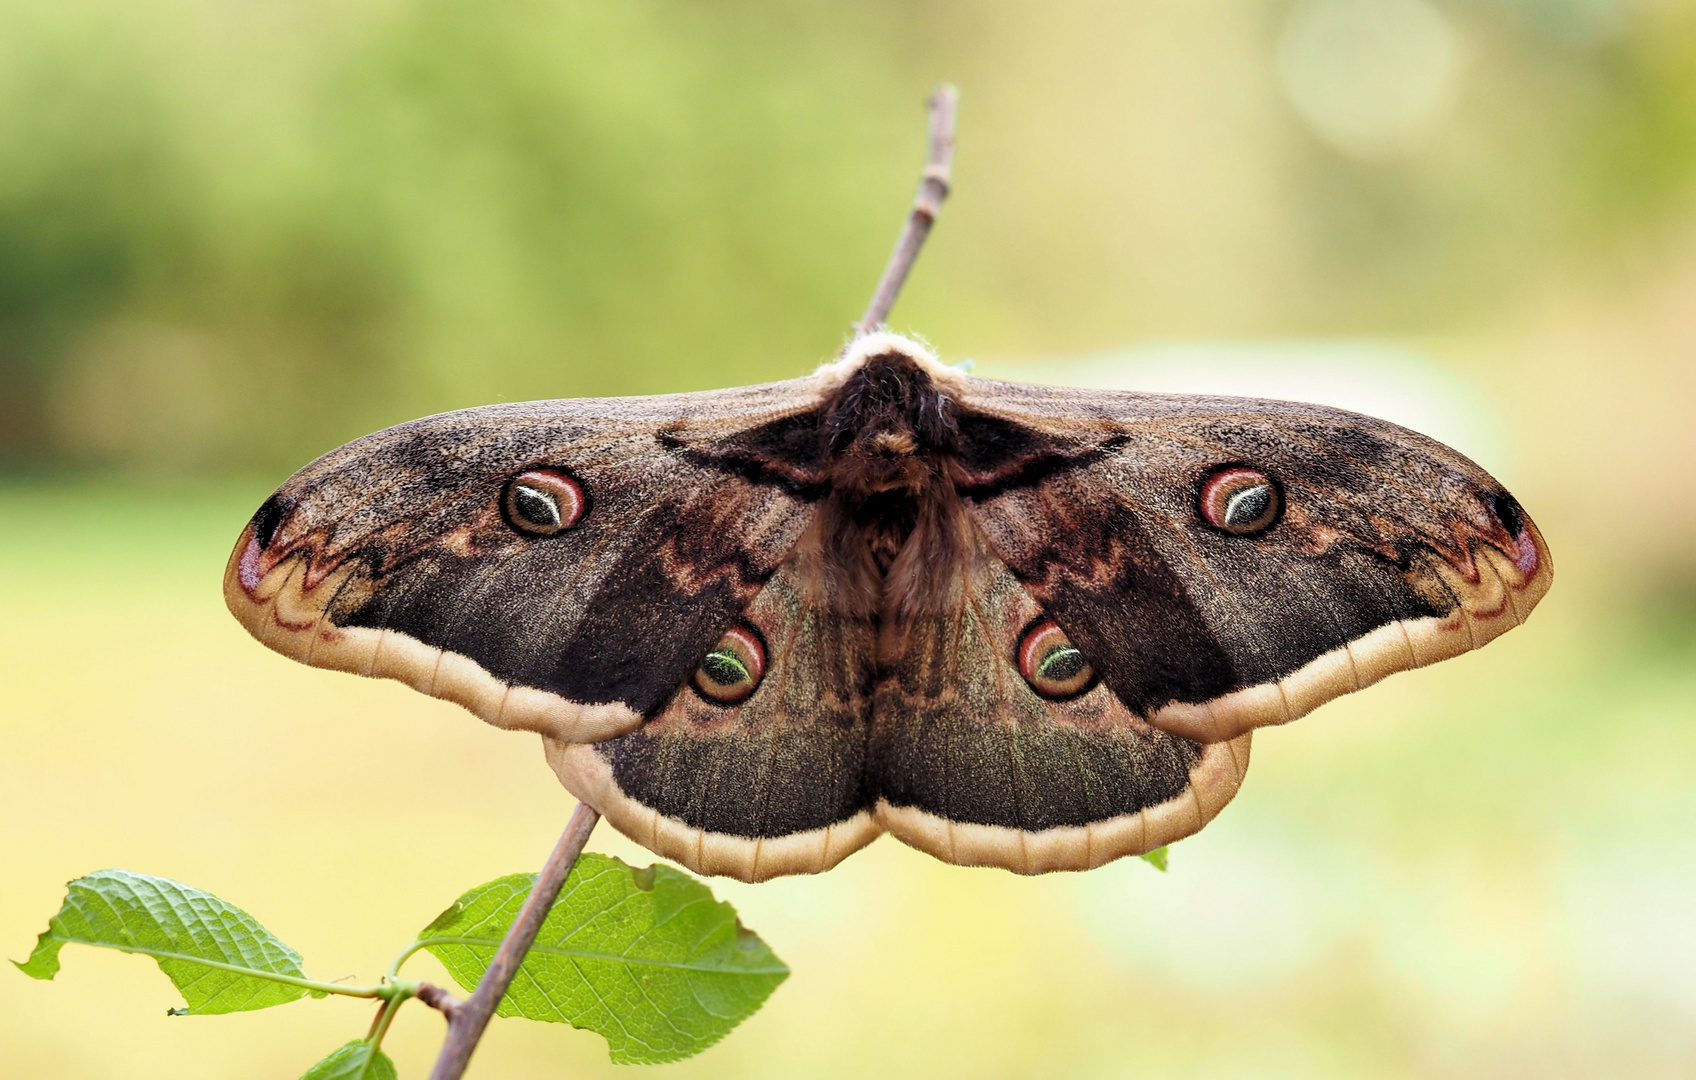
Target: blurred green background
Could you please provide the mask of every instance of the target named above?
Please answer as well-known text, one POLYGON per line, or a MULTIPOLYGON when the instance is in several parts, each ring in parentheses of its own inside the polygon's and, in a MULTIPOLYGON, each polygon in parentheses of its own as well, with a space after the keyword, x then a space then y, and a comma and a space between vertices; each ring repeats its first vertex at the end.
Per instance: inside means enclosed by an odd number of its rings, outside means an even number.
MULTIPOLYGON (((540 863, 571 807, 533 744, 405 689, 296 666, 256 645, 223 611, 218 585, 228 547, 255 505, 294 468, 347 438, 431 411, 500 400, 706 388, 802 374, 839 347, 881 268, 918 173, 925 92, 946 78, 963 92, 956 191, 893 319, 986 374, 1378 402, 1480 458, 1521 496, 1554 547, 1559 581, 1531 624, 1479 653, 1396 679, 1259 739, 1245 791, 1208 831, 1175 847, 1166 876, 1138 862, 1033 880, 941 865, 885 839, 822 878, 717 887, 795 968, 770 1005, 720 1046, 666 1072, 697 1077, 1686 1077, 1696 1073, 1696 4, 1666 0, 1186 0, 1136 3, 469 3, 462 0, 15 0, 0 7, 0 709, 0 923, 7 957, 23 957, 72 876, 112 864, 179 878, 239 903, 304 952, 315 977, 371 976, 465 886, 540 863)), ((60 1077, 293 1077, 368 1023, 367 1006, 335 1000, 228 1018, 166 1019, 171 989, 147 960, 73 949, 54 984, 0 972, 0 1073, 60 1077)), ((597 1036, 515 1020, 495 1024, 473 1068, 484 1077, 612 1075, 597 1036)), ((425 1074, 442 1025, 415 1006, 388 1040, 405 1076, 425 1074)), ((605 829, 592 845, 642 863, 647 856, 605 829)))

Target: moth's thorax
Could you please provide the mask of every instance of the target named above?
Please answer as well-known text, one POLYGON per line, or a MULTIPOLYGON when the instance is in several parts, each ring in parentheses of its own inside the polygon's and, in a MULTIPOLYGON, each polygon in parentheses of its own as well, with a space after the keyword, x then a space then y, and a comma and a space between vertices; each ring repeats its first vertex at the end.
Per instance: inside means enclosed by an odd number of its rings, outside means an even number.
POLYGON ((892 589, 908 599, 933 588, 916 589, 911 578, 922 570, 935 588, 945 589, 957 562, 947 508, 958 502, 948 478, 948 463, 958 440, 957 406, 953 393, 964 376, 938 363, 921 345, 890 333, 856 340, 842 360, 820 372, 835 384, 826 392, 822 435, 831 481, 829 549, 839 564, 874 572, 885 600, 892 589))
POLYGON ((900 490, 916 495, 931 484, 939 457, 953 452, 958 433, 954 401, 910 355, 894 350, 867 357, 826 399, 823 435, 835 487, 863 495, 900 490))

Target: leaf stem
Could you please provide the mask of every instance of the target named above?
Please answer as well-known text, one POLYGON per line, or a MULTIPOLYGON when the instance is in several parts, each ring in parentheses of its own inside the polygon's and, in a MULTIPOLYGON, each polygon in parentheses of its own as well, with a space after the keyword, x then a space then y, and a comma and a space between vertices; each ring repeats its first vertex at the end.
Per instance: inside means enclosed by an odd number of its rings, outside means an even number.
POLYGON ((387 998, 365 1041, 374 1048, 379 1048, 394 1017, 403 1003, 412 994, 402 994, 398 993, 387 998))
POLYGON ((410 944, 398 954, 393 959, 387 973, 387 977, 392 980, 397 978, 400 967, 414 954, 424 948, 430 943, 430 939, 421 939, 410 944))
POLYGON ((580 802, 473 994, 448 1013, 448 1032, 429 1080, 460 1080, 498 1003, 507 990, 600 817, 598 810, 580 802))

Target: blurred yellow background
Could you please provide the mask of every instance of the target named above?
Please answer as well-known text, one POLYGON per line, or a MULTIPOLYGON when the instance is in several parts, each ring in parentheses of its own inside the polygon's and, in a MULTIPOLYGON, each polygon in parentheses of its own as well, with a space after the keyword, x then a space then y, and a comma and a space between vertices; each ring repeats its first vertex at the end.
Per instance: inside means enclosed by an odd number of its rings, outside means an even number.
MULTIPOLYGON (((803 374, 839 346, 879 272, 918 173, 925 92, 943 78, 963 89, 956 188, 893 320, 983 373, 1165 389, 1286 392, 1410 418, 1495 470, 1541 524, 1558 562, 1557 585, 1529 625, 1479 653, 1396 679, 1259 738, 1243 794, 1159 874, 1140 862, 1036 879, 943 866, 885 839, 823 878, 715 887, 795 970, 766 1008, 716 1048, 667 1072, 699 1077, 1689 1077, 1696 1066, 1696 5, 1670 0, 1186 0, 1137 3, 470 3, 463 0, 14 0, 0 9, 0 911, 6 956, 23 958, 72 877, 109 865, 169 876, 224 895, 302 951, 314 977, 374 979, 397 949, 467 886, 539 864, 571 809, 533 742, 399 687, 301 667, 262 649, 224 613, 218 586, 229 544, 267 492, 311 456, 369 430, 433 411, 499 400, 705 388, 803 374)), ((71 948, 53 984, 0 971, 0 1075, 291 1078, 367 1025, 369 1006, 338 999, 231 1017, 166 1019, 175 994, 149 960, 71 948)), ((614 1073, 596 1035, 509 1019, 493 1025, 472 1075, 587 1078, 614 1073)), ((405 1076, 424 1076, 441 1034, 437 1015, 411 1006, 387 1041, 405 1076)), ((604 829, 591 846, 645 864, 646 854, 604 829)))

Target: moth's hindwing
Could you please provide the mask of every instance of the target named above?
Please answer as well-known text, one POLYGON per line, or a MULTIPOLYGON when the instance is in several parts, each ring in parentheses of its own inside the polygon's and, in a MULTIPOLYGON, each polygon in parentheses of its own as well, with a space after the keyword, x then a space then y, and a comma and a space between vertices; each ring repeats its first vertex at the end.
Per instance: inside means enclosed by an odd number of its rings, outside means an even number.
POLYGON ((745 617, 770 656, 759 687, 744 702, 720 705, 688 685, 639 730, 588 746, 548 740, 548 758, 565 785, 638 842, 699 872, 756 880, 829 868, 885 830, 941 859, 962 864, 999 866, 1023 873, 1084 869, 1172 842, 1201 828, 1232 798, 1248 765, 1249 735, 1208 747, 1157 729, 1131 713, 1099 682, 1067 700, 1045 699, 1021 676, 1018 655, 1022 629, 1041 619, 1042 610, 999 561, 979 550, 953 611, 908 620, 877 662, 878 628, 834 601, 805 541, 758 596, 745 617))
POLYGON ((865 758, 869 730, 876 630, 869 616, 850 612, 818 568, 816 537, 805 540, 753 601, 736 631, 750 635, 763 655, 763 673, 745 701, 717 702, 692 681, 677 689, 662 709, 634 732, 588 746, 548 739, 547 756, 567 789, 601 810, 611 823, 643 845, 698 872, 759 881, 776 875, 824 871, 878 835, 865 785, 865 758))
POLYGON ((1047 679, 1039 666, 1045 658, 1081 663, 1042 608, 997 557, 976 552, 959 584, 959 603, 946 611, 914 617, 890 648, 889 671, 877 686, 869 767, 879 824, 902 840, 951 863, 998 866, 1021 873, 1088 869, 1123 856, 1143 853, 1197 832, 1234 797, 1249 764, 1250 734, 1208 746, 1158 729, 1136 714, 1086 668, 1063 668, 1047 679))

